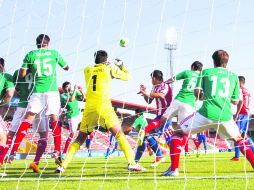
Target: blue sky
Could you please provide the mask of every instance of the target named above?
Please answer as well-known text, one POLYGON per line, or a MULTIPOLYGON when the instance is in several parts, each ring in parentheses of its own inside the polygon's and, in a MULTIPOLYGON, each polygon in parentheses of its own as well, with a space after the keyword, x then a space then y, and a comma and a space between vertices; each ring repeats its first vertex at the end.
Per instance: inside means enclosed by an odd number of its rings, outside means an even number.
MULTIPOLYGON (((197 60, 202 61, 206 68, 212 66, 211 54, 218 49, 226 49, 230 55, 229 68, 238 74, 246 76, 247 86, 253 95, 254 91, 252 85, 254 81, 252 58, 254 46, 254 14, 253 9, 254 1, 250 0, 169 0, 165 1, 161 0, 92 0, 82 1, 78 0, 72 1, 62 0, 42 1, 38 0, 10 1, 0 0, 0 55, 6 59, 6 69, 10 74, 22 65, 22 60, 27 52, 35 48, 35 39, 39 33, 47 33, 51 38, 51 48, 59 50, 68 62, 70 66, 70 71, 66 72, 60 69, 58 73, 58 85, 67 80, 74 84, 84 85, 83 68, 93 63, 93 53, 99 49, 105 49, 111 58, 117 57, 122 59, 132 75, 131 82, 114 81, 112 98, 135 103, 144 104, 143 99, 136 94, 141 83, 151 87, 150 73, 155 69, 163 70, 166 79, 169 73, 169 66, 167 60, 168 53, 164 48, 166 29, 174 26, 178 33, 177 49, 174 55, 174 72, 176 73, 189 68, 190 64, 197 60), (130 42, 128 47, 122 49, 118 43, 122 36, 129 38, 130 42)), ((177 82, 174 89, 175 95, 179 89, 182 82, 177 82)))

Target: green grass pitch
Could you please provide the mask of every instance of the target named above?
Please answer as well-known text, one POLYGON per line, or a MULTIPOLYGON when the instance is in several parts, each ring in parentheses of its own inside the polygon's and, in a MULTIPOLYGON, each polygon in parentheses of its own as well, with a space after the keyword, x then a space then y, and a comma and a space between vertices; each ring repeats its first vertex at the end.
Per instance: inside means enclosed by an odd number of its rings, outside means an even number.
MULTIPOLYGON (((0 190, 7 190, 20 189, 18 190, 49 189, 63 190, 68 189, 86 189, 93 190, 106 189, 104 190, 113 189, 121 190, 130 189, 136 190, 165 189, 173 190, 177 189, 214 190, 229 190, 254 189, 254 171, 242 156, 239 162, 229 161, 234 153, 217 153, 215 156, 215 165, 214 162, 214 154, 202 155, 198 158, 194 155, 181 157, 180 169, 180 173, 179 177, 160 177, 161 173, 167 169, 169 165, 169 159, 167 156, 167 161, 154 168, 150 167, 153 157, 144 156, 140 164, 148 169, 141 173, 127 172, 127 165, 124 157, 115 157, 108 160, 101 158, 92 158, 74 159, 73 161, 62 175, 53 173, 56 167, 52 160, 43 160, 40 165, 40 169, 46 168, 41 174, 35 174, 29 169, 25 170, 26 164, 29 165, 30 161, 20 160, 11 165, 7 165, 6 173, 7 177, 0 178, 0 190)), ((4 169, 0 169, 1 174, 4 169)))

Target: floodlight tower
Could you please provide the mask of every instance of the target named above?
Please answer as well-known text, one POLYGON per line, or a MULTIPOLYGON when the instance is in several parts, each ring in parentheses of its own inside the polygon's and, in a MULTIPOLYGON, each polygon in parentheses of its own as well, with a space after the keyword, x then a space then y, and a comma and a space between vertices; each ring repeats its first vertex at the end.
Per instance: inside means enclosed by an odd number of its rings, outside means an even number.
MULTIPOLYGON (((177 49, 177 32, 175 28, 173 27, 166 30, 166 41, 164 45, 164 50, 165 48, 168 52, 167 66, 168 65, 169 65, 170 73, 170 75, 171 79, 174 75, 174 70, 173 55, 173 51, 177 49)), ((172 91, 173 89, 173 84, 172 86, 172 91)))

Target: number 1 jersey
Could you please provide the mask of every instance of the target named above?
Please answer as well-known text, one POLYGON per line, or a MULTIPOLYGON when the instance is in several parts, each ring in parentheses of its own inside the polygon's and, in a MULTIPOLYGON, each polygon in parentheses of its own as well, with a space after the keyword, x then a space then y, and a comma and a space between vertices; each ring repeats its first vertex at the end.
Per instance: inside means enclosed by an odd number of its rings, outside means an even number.
POLYGON ((33 92, 41 93, 46 92, 54 91, 58 91, 56 76, 56 65, 58 64, 63 68, 67 66, 67 64, 59 53, 55 50, 50 50, 42 48, 35 50, 29 52, 24 58, 22 68, 25 69, 29 69, 34 77, 34 87, 33 92))
POLYGON ((85 78, 87 91, 86 92, 86 105, 85 109, 89 111, 93 111, 102 106, 111 106, 111 93, 112 79, 114 78, 124 80, 126 81, 130 79, 130 76, 128 72, 123 66, 120 70, 120 68, 114 65, 98 64, 95 65, 86 67, 84 71, 85 78))
POLYGON ((197 82, 197 88, 203 89, 204 93, 204 99, 202 107, 197 111, 202 115, 211 120, 222 121, 228 121, 232 119, 231 101, 235 101, 239 100, 240 90, 239 81, 237 75, 230 71, 225 68, 219 67, 213 68, 206 69, 201 72, 197 82))

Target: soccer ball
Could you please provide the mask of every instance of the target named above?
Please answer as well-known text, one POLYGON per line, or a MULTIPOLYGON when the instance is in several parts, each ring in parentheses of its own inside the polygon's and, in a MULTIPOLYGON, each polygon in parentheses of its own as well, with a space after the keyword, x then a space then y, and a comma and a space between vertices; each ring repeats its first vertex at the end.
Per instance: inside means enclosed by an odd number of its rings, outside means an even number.
POLYGON ((121 47, 125 47, 128 46, 129 40, 128 38, 121 38, 119 43, 121 47))

